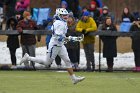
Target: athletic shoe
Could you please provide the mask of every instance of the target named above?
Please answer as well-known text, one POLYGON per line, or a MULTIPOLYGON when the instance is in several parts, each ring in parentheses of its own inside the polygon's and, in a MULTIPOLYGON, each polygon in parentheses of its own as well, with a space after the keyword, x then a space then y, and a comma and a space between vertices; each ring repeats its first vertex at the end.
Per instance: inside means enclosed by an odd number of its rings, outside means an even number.
POLYGON ((86 77, 77 76, 79 77, 74 77, 76 78, 72 79, 73 84, 76 84, 84 80, 85 78, 86 77))
POLYGON ((17 66, 13 65, 12 64, 11 69, 17 69, 17 66))
POLYGON ((23 63, 27 62, 28 60, 29 55, 26 53, 25 53, 24 57, 21 59, 20 64, 21 65, 23 63))

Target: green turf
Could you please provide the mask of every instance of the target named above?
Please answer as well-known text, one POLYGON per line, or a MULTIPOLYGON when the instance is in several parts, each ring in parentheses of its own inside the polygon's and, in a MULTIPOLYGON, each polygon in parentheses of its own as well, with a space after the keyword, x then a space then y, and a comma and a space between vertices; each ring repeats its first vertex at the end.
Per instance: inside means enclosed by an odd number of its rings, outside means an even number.
POLYGON ((22 71, 0 71, 0 93, 140 93, 140 73, 125 72, 107 73, 103 72, 99 73, 95 72, 94 73, 78 72, 75 74, 84 76, 87 78, 82 82, 78 83, 77 85, 73 85, 70 80, 69 75, 68 77, 67 73, 62 73, 46 71, 22 71))

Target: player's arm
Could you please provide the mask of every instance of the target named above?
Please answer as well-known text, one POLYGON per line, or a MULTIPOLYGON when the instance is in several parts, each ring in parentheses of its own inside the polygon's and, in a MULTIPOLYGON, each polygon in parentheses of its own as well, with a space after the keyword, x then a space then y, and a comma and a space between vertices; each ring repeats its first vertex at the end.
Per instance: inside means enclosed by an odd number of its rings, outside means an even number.
POLYGON ((65 28, 64 25, 59 22, 54 22, 53 27, 52 25, 52 29, 53 35, 54 33, 56 38, 59 42, 64 41, 65 37, 64 30, 65 32, 65 28))

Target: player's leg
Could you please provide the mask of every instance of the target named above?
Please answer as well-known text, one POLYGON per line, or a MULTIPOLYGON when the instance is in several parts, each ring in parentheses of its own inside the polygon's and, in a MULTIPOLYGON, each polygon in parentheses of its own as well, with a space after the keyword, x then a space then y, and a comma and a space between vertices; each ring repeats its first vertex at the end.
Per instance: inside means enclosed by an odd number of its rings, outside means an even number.
POLYGON ((59 51, 59 47, 53 46, 49 51, 47 54, 46 59, 43 59, 39 57, 32 57, 30 56, 26 53, 22 59, 20 63, 21 64, 27 61, 33 61, 33 62, 41 64, 46 66, 46 67, 50 65, 53 61, 57 55, 59 51))
POLYGON ((72 65, 70 60, 66 49, 64 45, 63 47, 62 45, 61 50, 58 54, 62 59, 62 61, 63 59, 66 65, 67 70, 74 84, 75 84, 85 79, 85 77, 82 77, 78 76, 80 77, 75 76, 74 72, 73 71, 72 65))
POLYGON ((32 57, 30 56, 26 53, 22 59, 21 58, 20 64, 27 62, 25 61, 30 61, 34 62, 45 65, 46 61, 46 59, 43 59, 39 57, 32 57))

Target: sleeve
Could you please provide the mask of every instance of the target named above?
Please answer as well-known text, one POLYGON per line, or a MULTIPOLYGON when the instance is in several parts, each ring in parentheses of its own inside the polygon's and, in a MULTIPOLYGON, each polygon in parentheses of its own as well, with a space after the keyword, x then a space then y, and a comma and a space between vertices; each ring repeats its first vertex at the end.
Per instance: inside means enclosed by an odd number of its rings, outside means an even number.
POLYGON ((22 25, 21 27, 22 23, 23 22, 19 21, 16 27, 16 28, 18 32, 22 32, 22 25))
POLYGON ((77 25, 76 26, 76 31, 78 32, 82 32, 82 30, 83 30, 81 21, 78 21, 77 25))
POLYGON ((85 30, 88 32, 96 31, 97 30, 97 26, 94 20, 91 18, 90 21, 90 27, 85 30))
POLYGON ((33 21, 34 29, 37 30, 39 29, 35 21, 33 21))

